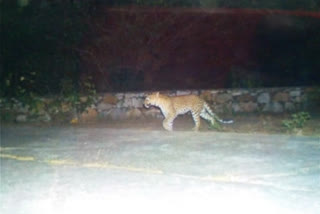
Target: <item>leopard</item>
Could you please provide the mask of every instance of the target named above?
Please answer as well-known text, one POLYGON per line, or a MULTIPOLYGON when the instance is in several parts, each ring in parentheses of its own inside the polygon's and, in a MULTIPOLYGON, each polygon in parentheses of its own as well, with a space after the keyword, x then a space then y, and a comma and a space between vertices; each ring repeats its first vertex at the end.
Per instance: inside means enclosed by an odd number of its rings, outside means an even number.
POLYGON ((222 120, 215 114, 213 112, 205 100, 196 95, 191 94, 189 95, 169 96, 164 94, 160 94, 160 92, 155 92, 146 96, 143 104, 146 109, 150 108, 152 106, 160 108, 161 111, 164 117, 162 124, 164 129, 168 131, 173 131, 173 122, 178 115, 187 114, 185 113, 191 112, 192 117, 195 125, 192 131, 199 131, 200 126, 201 122, 201 118, 202 118, 209 122, 213 127, 216 119, 219 123, 224 123, 228 124, 233 123, 233 120, 222 120))

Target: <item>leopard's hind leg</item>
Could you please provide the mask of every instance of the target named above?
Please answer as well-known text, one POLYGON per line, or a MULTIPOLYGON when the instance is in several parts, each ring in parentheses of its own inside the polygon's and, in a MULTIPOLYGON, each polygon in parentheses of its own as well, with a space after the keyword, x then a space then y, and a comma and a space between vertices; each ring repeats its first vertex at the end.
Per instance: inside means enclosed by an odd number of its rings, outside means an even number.
POLYGON ((191 112, 192 114, 193 119, 195 124, 194 128, 191 130, 195 131, 199 131, 200 125, 200 113, 196 112, 191 112))
POLYGON ((204 111, 202 111, 200 115, 201 117, 211 123, 209 124, 212 126, 214 126, 215 121, 213 117, 211 115, 204 111))

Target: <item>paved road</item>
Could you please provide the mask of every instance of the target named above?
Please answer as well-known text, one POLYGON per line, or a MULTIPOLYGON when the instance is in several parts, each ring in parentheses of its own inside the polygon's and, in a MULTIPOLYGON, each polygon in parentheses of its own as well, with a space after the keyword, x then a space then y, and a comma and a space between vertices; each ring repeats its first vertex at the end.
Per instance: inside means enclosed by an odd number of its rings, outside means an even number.
POLYGON ((200 133, 184 132, 147 131, 128 129, 56 127, 18 127, 6 126, 1 128, 1 146, 0 155, 1 159, 0 213, 5 214, 25 213, 29 214, 46 213, 185 213, 282 213, 304 213, 320 213, 320 137, 295 137, 289 136, 204 132, 200 133))

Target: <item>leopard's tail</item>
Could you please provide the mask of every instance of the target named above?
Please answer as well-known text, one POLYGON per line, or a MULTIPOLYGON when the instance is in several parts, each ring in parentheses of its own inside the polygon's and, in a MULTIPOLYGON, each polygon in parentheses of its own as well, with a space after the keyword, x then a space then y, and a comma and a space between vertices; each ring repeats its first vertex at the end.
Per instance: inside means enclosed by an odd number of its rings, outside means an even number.
POLYGON ((205 101, 204 106, 206 111, 213 117, 215 117, 213 118, 221 123, 230 124, 234 122, 233 120, 224 120, 220 119, 216 114, 215 115, 207 103, 205 101))

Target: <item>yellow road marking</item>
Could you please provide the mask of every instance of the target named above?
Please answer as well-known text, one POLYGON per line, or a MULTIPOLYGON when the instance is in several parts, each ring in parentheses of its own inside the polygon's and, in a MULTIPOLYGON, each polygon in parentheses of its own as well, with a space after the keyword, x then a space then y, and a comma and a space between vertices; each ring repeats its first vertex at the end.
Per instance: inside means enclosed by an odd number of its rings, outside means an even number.
POLYGON ((35 158, 31 156, 19 156, 7 154, 0 153, 0 158, 4 158, 17 160, 22 161, 35 161, 35 158))
POLYGON ((86 163, 81 165, 82 167, 91 168, 107 168, 123 170, 130 171, 141 172, 153 174, 162 174, 164 173, 160 170, 150 169, 144 168, 140 168, 129 166, 120 166, 108 163, 109 162, 99 163, 93 162, 95 163, 86 163))
POLYGON ((8 154, 0 153, 0 158, 13 159, 13 160, 24 161, 33 161, 43 163, 45 163, 49 165, 72 166, 82 167, 87 168, 104 168, 121 170, 138 172, 152 174, 163 174, 162 170, 143 168, 139 168, 131 166, 122 166, 111 164, 107 162, 99 163, 100 162, 86 163, 78 163, 72 160, 62 159, 54 159, 41 161, 31 156, 20 156, 8 154))
POLYGON ((77 165, 74 161, 68 160, 58 160, 52 159, 54 160, 50 160, 42 161, 48 164, 55 165, 77 165))

